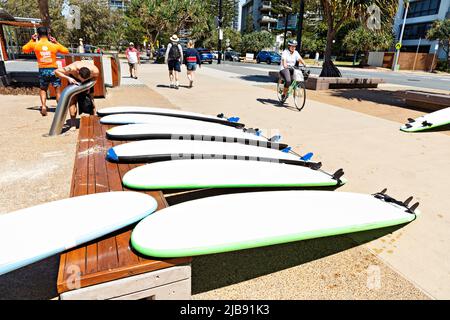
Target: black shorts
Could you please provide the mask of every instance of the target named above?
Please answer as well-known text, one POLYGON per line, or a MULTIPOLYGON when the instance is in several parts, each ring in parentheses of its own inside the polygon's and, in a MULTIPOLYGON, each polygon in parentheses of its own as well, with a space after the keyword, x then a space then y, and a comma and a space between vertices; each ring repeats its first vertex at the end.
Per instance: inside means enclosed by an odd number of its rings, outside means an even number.
POLYGON ((168 67, 169 71, 173 71, 174 70, 178 72, 181 72, 181 64, 179 60, 169 60, 168 63, 168 67))
POLYGON ((82 92, 76 95, 76 97, 78 105, 78 113, 80 114, 85 113, 91 115, 95 114, 94 113, 94 105, 92 96, 94 92, 94 87, 89 88, 91 89, 82 92))

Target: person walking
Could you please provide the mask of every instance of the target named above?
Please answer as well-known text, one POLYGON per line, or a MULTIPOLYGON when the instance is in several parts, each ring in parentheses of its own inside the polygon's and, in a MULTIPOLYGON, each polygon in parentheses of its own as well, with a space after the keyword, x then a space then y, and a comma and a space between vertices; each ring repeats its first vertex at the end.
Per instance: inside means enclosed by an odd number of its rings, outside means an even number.
POLYGON ((134 43, 130 42, 128 47, 125 52, 128 61, 129 67, 130 77, 136 79, 137 79, 137 64, 140 64, 140 52, 134 47, 134 43))
POLYGON ((187 45, 187 49, 185 53, 185 62, 187 69, 187 76, 189 80, 189 88, 193 87, 194 76, 197 66, 201 67, 201 59, 199 54, 197 50, 195 49, 194 48, 194 44, 192 40, 190 40, 187 45))
POLYGON ((22 51, 25 53, 35 53, 37 59, 39 71, 39 81, 41 106, 40 111, 42 116, 47 116, 47 104, 46 106, 47 91, 50 84, 55 88, 56 94, 56 100, 58 103, 61 93, 61 80, 54 74, 57 67, 56 57, 57 53, 68 54, 69 50, 65 47, 57 42, 55 38, 49 35, 48 27, 39 27, 37 30, 37 34, 34 34, 29 42, 22 47, 22 51))
POLYGON ((179 76, 179 72, 181 72, 181 63, 183 60, 183 51, 181 46, 179 43, 179 38, 175 34, 170 37, 171 43, 168 44, 167 49, 165 55, 165 61, 168 65, 169 73, 170 84, 170 88, 179 89, 179 82, 178 80, 179 76), (175 84, 174 82, 175 79, 175 84))

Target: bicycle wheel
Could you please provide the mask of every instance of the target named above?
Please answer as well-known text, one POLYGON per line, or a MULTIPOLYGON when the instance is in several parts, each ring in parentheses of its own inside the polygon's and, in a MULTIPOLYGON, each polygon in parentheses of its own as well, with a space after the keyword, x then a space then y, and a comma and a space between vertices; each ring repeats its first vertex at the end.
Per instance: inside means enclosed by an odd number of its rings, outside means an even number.
POLYGON ((277 86, 277 97, 280 102, 284 102, 282 100, 282 96, 284 85, 284 81, 285 80, 281 79, 279 81, 278 79, 277 86))
POLYGON ((293 93, 293 97, 295 106, 299 111, 303 109, 306 101, 306 90, 304 82, 298 82, 296 87, 294 88, 293 93))

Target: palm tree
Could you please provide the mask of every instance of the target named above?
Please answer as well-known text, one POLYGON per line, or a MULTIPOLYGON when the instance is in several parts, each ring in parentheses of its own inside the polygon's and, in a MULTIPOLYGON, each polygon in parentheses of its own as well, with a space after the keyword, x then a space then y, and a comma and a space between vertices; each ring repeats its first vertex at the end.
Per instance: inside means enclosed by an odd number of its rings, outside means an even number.
POLYGON ((38 0, 39 9, 42 21, 44 26, 50 28, 51 24, 51 21, 49 11, 49 7, 48 0, 38 0))
POLYGON ((393 21, 398 5, 398 0, 375 0, 371 1, 363 0, 320 0, 321 8, 323 12, 323 18, 326 23, 328 28, 326 42, 327 43, 324 56, 324 63, 320 77, 340 77, 341 73, 331 60, 331 53, 333 41, 337 32, 347 21, 354 20, 366 21, 373 14, 367 10, 375 4, 379 10, 376 14, 379 13, 379 17, 381 24, 381 28, 388 26, 393 21))

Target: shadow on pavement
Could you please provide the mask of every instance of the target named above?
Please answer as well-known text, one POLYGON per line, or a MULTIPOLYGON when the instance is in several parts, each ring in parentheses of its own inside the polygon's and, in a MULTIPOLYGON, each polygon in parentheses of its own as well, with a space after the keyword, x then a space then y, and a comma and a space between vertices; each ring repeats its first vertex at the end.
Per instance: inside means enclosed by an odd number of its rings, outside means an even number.
POLYGON ((299 110, 295 107, 294 106, 290 106, 288 103, 282 104, 277 100, 273 99, 259 98, 255 99, 262 104, 267 105, 271 105, 278 108, 284 108, 288 110, 293 111, 299 112, 302 110, 299 110))
MULTIPOLYGON (((55 113, 56 109, 56 107, 51 106, 47 106, 47 113, 55 113)), ((34 106, 32 107, 28 107, 27 110, 37 111, 40 112, 40 106, 34 106)))
POLYGON ((418 111, 425 112, 430 112, 430 110, 418 107, 410 106, 405 103, 402 98, 396 97, 394 91, 375 89, 330 89, 331 93, 331 96, 343 98, 350 100, 356 100, 360 102, 366 101, 375 103, 380 104, 384 104, 418 111))
POLYGON ((270 246, 225 253, 193 257, 192 266, 192 294, 197 294, 220 288, 304 264, 316 260, 347 250, 391 233, 403 226, 397 226, 371 231, 361 232, 347 235, 333 236, 270 246), (352 239, 351 236, 358 234, 358 242, 352 239))
POLYGON ((47 300, 58 296, 56 286, 59 263, 59 254, 48 258, 0 276, 0 300, 47 300))
POLYGON ((274 82, 273 78, 268 76, 262 75, 242 75, 244 76, 239 76, 238 78, 243 80, 255 82, 270 83, 274 83, 274 82))

